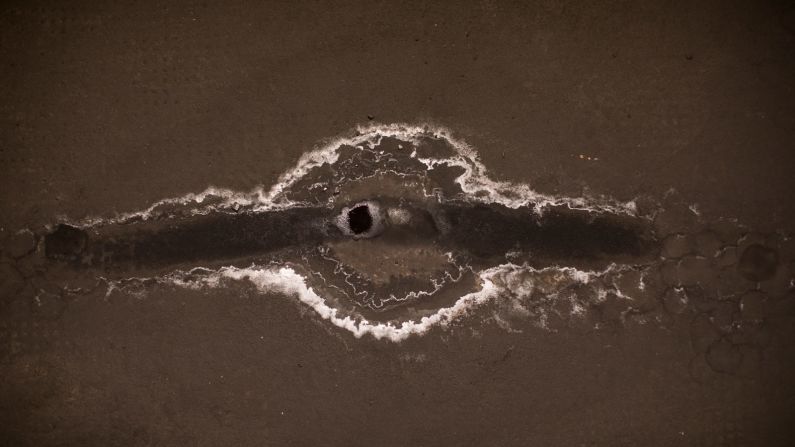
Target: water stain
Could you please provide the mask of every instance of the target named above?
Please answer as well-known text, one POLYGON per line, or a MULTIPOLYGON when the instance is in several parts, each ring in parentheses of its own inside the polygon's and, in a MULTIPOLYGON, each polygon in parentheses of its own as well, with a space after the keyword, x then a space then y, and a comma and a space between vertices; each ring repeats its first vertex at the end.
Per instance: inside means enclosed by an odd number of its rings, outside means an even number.
MULTIPOLYGON (((295 296, 325 319, 359 336, 366 334, 397 341, 479 312, 481 319, 490 319, 510 331, 527 321, 553 331, 562 325, 604 327, 627 322, 662 322, 667 314, 677 318, 714 309, 699 305, 724 296, 740 296, 777 278, 784 293, 792 288, 791 272, 779 268, 782 261, 773 242, 751 238, 747 229, 733 222, 703 223, 693 205, 666 207, 659 204, 639 212, 635 202, 623 202, 603 197, 564 197, 539 194, 528 185, 493 180, 473 149, 443 129, 427 126, 390 125, 365 127, 309 152, 271 188, 239 192, 210 187, 204 192, 161 201, 144 210, 111 217, 59 223, 42 236, 47 259, 106 279, 110 291, 147 288, 141 284, 168 284, 184 287, 226 287, 230 281, 248 280, 264 293, 277 292, 295 296)), ((710 359, 727 350, 717 344, 710 359)), ((719 362, 723 370, 735 363, 719 362)), ((729 327, 737 320, 729 316, 729 327)))

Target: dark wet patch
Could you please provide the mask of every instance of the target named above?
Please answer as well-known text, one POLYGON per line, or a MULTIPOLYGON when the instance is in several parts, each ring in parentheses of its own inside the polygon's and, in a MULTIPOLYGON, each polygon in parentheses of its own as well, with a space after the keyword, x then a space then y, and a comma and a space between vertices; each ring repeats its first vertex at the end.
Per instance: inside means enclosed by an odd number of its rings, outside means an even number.
POLYGON ((656 244, 644 222, 634 218, 608 214, 597 214, 566 209, 549 209, 540 216, 528 208, 511 209, 500 205, 454 205, 441 208, 443 219, 449 222, 449 230, 440 238, 443 244, 466 251, 475 257, 485 259, 503 255, 512 250, 531 253, 535 263, 556 263, 568 260, 600 260, 619 261, 620 258, 645 256, 654 253, 656 244))
POLYGON ((45 253, 48 258, 69 261, 78 261, 84 253, 88 239, 88 235, 86 231, 67 225, 62 224, 57 226, 53 232, 45 236, 45 253))
POLYGON ((238 214, 219 213, 188 218, 101 227, 84 230, 66 225, 59 225, 55 231, 45 236, 45 254, 50 259, 67 261, 80 266, 120 270, 135 268, 166 266, 191 262, 212 262, 271 253, 288 248, 315 245, 325 240, 339 236, 339 232, 330 225, 324 225, 324 210, 312 208, 297 208, 273 212, 238 214))
MULTIPOLYGON (((579 261, 617 262, 626 258, 635 258, 653 254, 656 246, 644 221, 630 217, 564 209, 550 209, 540 215, 527 207, 512 209, 500 205, 460 203, 438 204, 430 207, 405 205, 400 209, 412 216, 407 223, 390 226, 374 236, 389 244, 425 244, 463 254, 485 266, 504 258, 508 251, 517 251, 530 256, 534 265, 575 264, 579 261)), ((334 212, 326 207, 291 209, 260 213, 233 213, 218 212, 203 216, 108 226, 84 230, 62 224, 45 237, 46 257, 81 265, 121 270, 132 267, 161 266, 192 262, 212 262, 271 254, 280 250, 312 247, 346 237, 333 224, 334 212)), ((356 237, 371 231, 375 222, 367 204, 351 208, 346 217, 351 233, 356 237)))
POLYGON ((745 249, 740 257, 738 265, 738 270, 746 279, 756 282, 763 281, 771 278, 775 275, 779 260, 778 252, 771 248, 758 244, 752 244, 745 249))

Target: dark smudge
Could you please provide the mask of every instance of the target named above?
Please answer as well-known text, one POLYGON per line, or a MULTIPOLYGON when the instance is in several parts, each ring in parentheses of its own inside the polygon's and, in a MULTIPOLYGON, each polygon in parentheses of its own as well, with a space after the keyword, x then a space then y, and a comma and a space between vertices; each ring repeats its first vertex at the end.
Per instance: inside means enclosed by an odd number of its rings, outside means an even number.
MULTIPOLYGON (((267 256, 283 250, 306 248, 347 238, 333 223, 336 212, 327 208, 296 208, 269 212, 233 214, 218 212, 201 216, 82 229, 62 224, 45 236, 46 256, 53 260, 65 261, 77 267, 115 270, 168 267, 184 263, 215 263, 244 258, 267 256)), ((480 265, 488 263, 512 250, 528 254, 534 265, 596 261, 603 264, 620 260, 641 258, 656 251, 656 244, 644 220, 630 217, 551 208, 540 215, 526 207, 514 209, 495 204, 447 203, 430 209, 405 204, 400 208, 412 216, 411 223, 389 225, 377 237, 390 244, 422 243, 463 254, 480 265)), ((368 231, 373 224, 369 209, 362 204, 347 213, 353 235, 368 231)))
POLYGON ((81 268, 91 267, 109 270, 124 270, 134 268, 157 268, 173 266, 184 263, 215 262, 270 253, 293 247, 312 246, 341 235, 333 226, 324 224, 324 209, 300 208, 272 212, 260 213, 229 214, 221 212, 177 220, 114 225, 97 228, 80 229, 62 224, 44 237, 47 258, 64 261, 81 268))
POLYGON ((655 251, 656 244, 644 221, 640 219, 608 214, 598 214, 560 208, 547 210, 541 215, 534 214, 525 208, 513 209, 498 205, 476 205, 472 206, 445 206, 442 210, 444 217, 450 221, 449 232, 442 237, 442 243, 461 249, 478 258, 492 258, 505 255, 507 251, 529 252, 531 256, 530 262, 537 266, 560 263, 570 265, 585 261, 603 261, 602 264, 643 257, 655 251))

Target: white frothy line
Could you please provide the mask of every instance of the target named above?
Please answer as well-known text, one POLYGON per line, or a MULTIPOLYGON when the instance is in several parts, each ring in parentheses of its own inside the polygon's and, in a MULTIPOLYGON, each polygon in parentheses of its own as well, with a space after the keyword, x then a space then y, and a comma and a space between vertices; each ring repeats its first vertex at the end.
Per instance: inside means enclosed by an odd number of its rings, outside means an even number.
POLYGON ((193 289, 221 287, 221 279, 248 280, 262 293, 275 292, 298 298, 300 302, 312 308, 320 317, 349 332, 357 338, 367 335, 394 342, 399 342, 416 335, 423 335, 436 326, 445 326, 466 315, 472 310, 509 292, 515 296, 529 295, 534 289, 533 279, 519 278, 523 274, 540 274, 552 272, 572 282, 586 284, 595 278, 627 268, 612 264, 602 271, 583 271, 570 267, 549 267, 538 269, 509 263, 490 268, 479 272, 480 289, 462 296, 450 307, 439 308, 435 313, 416 320, 409 320, 396 323, 380 323, 350 316, 341 316, 339 310, 328 305, 325 299, 307 284, 306 278, 288 266, 254 266, 243 268, 229 266, 214 270, 199 268, 186 272, 180 271, 158 278, 133 278, 120 282, 109 282, 108 294, 117 289, 124 289, 125 283, 152 280, 158 283, 193 289))
POLYGON ((427 125, 413 126, 402 124, 393 124, 389 125, 374 125, 358 128, 361 134, 373 134, 394 137, 418 143, 418 138, 429 137, 444 139, 455 149, 457 156, 441 159, 416 157, 416 149, 411 155, 432 170, 437 164, 463 168, 464 172, 454 180, 465 193, 479 201, 487 203, 498 203, 510 208, 516 208, 531 205, 539 212, 550 206, 566 206, 570 208, 595 212, 606 212, 636 215, 637 209, 636 201, 620 202, 589 197, 581 197, 577 198, 547 195, 536 192, 526 184, 492 180, 488 175, 488 170, 480 161, 477 151, 464 141, 454 138, 450 130, 443 127, 427 125))
POLYGON ((158 208, 171 205, 200 205, 209 199, 217 198, 220 203, 190 210, 188 214, 195 215, 205 214, 218 209, 229 209, 237 207, 250 207, 255 212, 277 210, 302 205, 286 199, 283 193, 316 168, 326 164, 334 164, 339 158, 341 148, 345 146, 362 148, 365 144, 371 149, 381 142, 383 138, 393 138, 419 144, 422 138, 430 137, 445 140, 456 152, 456 156, 445 158, 418 158, 429 170, 439 165, 457 166, 465 170, 456 180, 466 195, 475 200, 488 203, 497 203, 513 208, 531 205, 538 211, 549 206, 566 206, 570 208, 590 211, 637 214, 635 201, 622 202, 594 197, 569 197, 541 194, 531 189, 529 185, 504 181, 496 181, 489 178, 487 168, 479 161, 477 152, 466 143, 453 137, 451 131, 443 127, 426 124, 419 125, 397 124, 374 124, 367 126, 360 126, 352 136, 342 136, 328 140, 321 146, 302 155, 294 167, 281 175, 276 183, 267 190, 260 185, 247 192, 243 192, 211 186, 200 192, 159 200, 143 210, 123 213, 111 218, 91 217, 71 222, 66 218, 61 218, 62 222, 82 227, 128 222, 135 219, 146 220, 156 216, 158 208))
POLYGON ((183 196, 163 199, 156 202, 143 210, 122 213, 112 218, 90 217, 73 223, 64 218, 63 221, 77 227, 85 228, 94 226, 129 222, 136 219, 148 220, 156 216, 156 209, 171 205, 200 205, 208 199, 217 198, 222 200, 216 205, 211 205, 201 208, 190 210, 190 215, 203 215, 218 209, 231 209, 236 206, 241 207, 251 206, 255 204, 261 204, 268 203, 268 210, 285 209, 297 205, 289 200, 275 201, 275 194, 271 191, 267 193, 261 187, 257 187, 248 192, 242 192, 210 186, 200 193, 189 193, 183 196))
MULTIPOLYGON (((345 277, 344 281, 348 286, 354 296, 361 296, 368 302, 367 306, 372 309, 376 310, 381 309, 388 303, 399 303, 404 301, 417 299, 421 297, 429 297, 434 295, 441 290, 446 284, 459 282, 463 278, 466 271, 472 271, 472 268, 468 264, 460 265, 455 261, 453 253, 449 252, 445 253, 448 263, 457 270, 457 276, 445 269, 442 277, 429 278, 432 288, 431 290, 417 290, 411 291, 401 298, 391 293, 388 298, 381 298, 378 305, 375 304, 375 296, 368 290, 359 290, 356 284, 350 280, 357 274, 349 271, 349 267, 345 265, 339 260, 327 255, 329 249, 322 246, 319 250, 323 259, 335 264, 333 271, 334 274, 339 274, 345 277)), ((328 286, 329 284, 325 277, 319 272, 312 272, 321 278, 328 286)), ((335 285, 330 286, 337 289, 350 298, 347 292, 341 288, 335 285)))

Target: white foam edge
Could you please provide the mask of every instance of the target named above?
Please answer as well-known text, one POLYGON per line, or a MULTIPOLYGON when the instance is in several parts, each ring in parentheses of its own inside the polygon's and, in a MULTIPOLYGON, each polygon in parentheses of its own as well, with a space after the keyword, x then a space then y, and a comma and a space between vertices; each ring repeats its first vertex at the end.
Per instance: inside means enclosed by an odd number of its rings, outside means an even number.
POLYGON ((318 147, 301 155, 295 166, 282 174, 277 181, 267 191, 260 185, 247 192, 211 186, 200 192, 158 200, 143 210, 121 213, 112 218, 90 217, 74 222, 61 215, 61 222, 84 228, 93 226, 126 222, 134 219, 149 220, 158 208, 163 206, 201 204, 211 197, 221 199, 218 205, 191 210, 193 215, 206 214, 218 208, 230 208, 234 206, 250 206, 257 212, 289 208, 300 204, 284 199, 282 193, 315 168, 327 164, 333 164, 338 160, 340 148, 344 146, 359 147, 366 143, 371 149, 384 138, 394 138, 417 144, 423 136, 445 139, 456 152, 456 156, 444 159, 417 158, 430 169, 438 165, 459 166, 465 171, 455 180, 466 194, 481 202, 501 204, 513 208, 532 205, 538 212, 549 206, 562 206, 589 211, 636 214, 637 208, 634 200, 626 202, 594 197, 571 197, 547 195, 536 192, 526 184, 493 180, 488 177, 488 169, 480 162, 477 152, 465 142, 454 137, 449 129, 431 124, 412 125, 401 123, 358 126, 352 135, 342 136, 326 140, 318 147))
POLYGON ((187 272, 179 271, 157 278, 131 278, 121 281, 109 282, 107 294, 117 289, 125 289, 122 283, 155 279, 159 283, 165 283, 192 289, 200 289, 204 287, 220 287, 222 279, 248 280, 262 293, 275 292, 294 297, 315 311, 319 317, 348 332, 358 339, 368 334, 378 340, 388 340, 394 342, 400 342, 412 336, 423 335, 436 326, 445 326, 466 315, 472 310, 489 301, 495 299, 506 291, 521 287, 523 285, 509 282, 505 285, 497 285, 497 277, 502 274, 523 273, 545 273, 551 271, 565 275, 573 282, 587 283, 596 277, 601 277, 610 272, 625 269, 629 266, 611 264, 602 271, 584 271, 571 267, 554 266, 537 269, 523 265, 506 263, 479 272, 480 289, 462 296, 451 306, 440 308, 434 313, 417 320, 409 320, 396 323, 375 323, 366 319, 339 315, 339 310, 329 306, 324 298, 308 285, 305 277, 288 266, 276 266, 262 267, 253 265, 246 268, 228 266, 215 270, 200 267, 187 272), (200 276, 194 279, 186 279, 190 276, 200 276))

